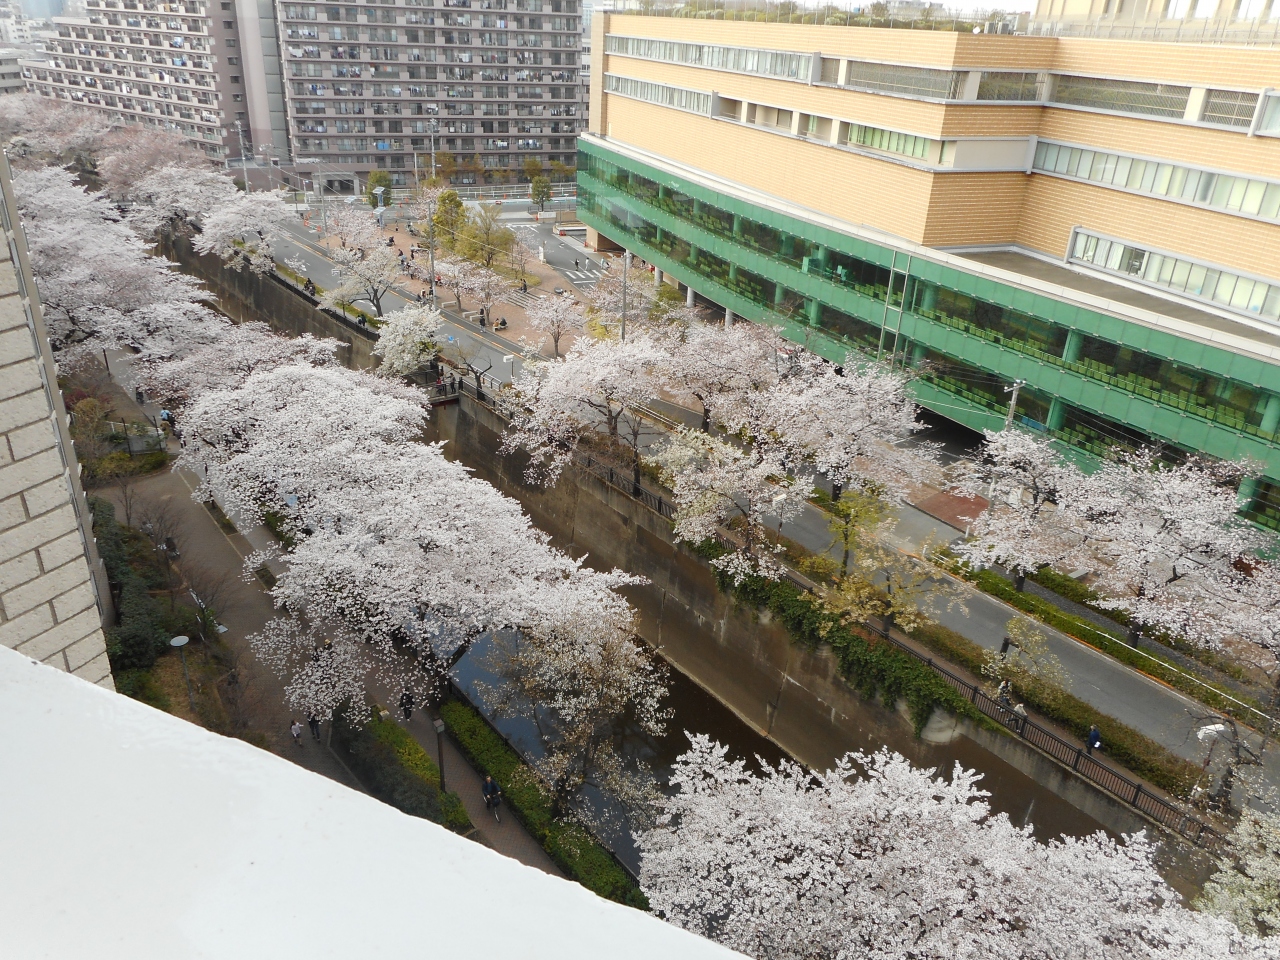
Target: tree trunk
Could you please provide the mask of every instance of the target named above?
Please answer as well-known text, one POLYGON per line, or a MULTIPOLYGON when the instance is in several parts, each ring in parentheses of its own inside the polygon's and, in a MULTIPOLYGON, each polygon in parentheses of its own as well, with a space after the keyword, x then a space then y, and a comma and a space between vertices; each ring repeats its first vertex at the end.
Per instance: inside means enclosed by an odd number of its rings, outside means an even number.
POLYGON ((1024 572, 1019 571, 1015 573, 1014 581, 1015 591, 1018 592, 1023 592, 1027 578, 1024 572))

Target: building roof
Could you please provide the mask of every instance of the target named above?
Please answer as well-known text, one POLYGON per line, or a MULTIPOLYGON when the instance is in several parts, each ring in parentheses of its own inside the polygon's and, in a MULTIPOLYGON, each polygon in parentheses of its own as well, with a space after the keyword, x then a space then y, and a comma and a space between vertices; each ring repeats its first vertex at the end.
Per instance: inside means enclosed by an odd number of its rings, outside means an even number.
POLYGON ((600 899, 577 884, 545 874, 240 741, 226 738, 0 647, 0 741, 5 744, 4 777, 0 777, 0 819, 6 826, 0 870, 0 918, 5 956, 123 958, 278 958, 476 956, 520 958, 727 958, 741 956, 633 909, 600 899))
POLYGON ((995 250, 973 251, 955 250, 954 255, 1004 270, 1032 277, 1063 288, 1200 326, 1217 332, 1267 345, 1280 350, 1280 327, 1272 332, 1201 309, 1175 299, 1141 291, 1121 283, 1076 271, 1034 255, 1015 250, 995 250))

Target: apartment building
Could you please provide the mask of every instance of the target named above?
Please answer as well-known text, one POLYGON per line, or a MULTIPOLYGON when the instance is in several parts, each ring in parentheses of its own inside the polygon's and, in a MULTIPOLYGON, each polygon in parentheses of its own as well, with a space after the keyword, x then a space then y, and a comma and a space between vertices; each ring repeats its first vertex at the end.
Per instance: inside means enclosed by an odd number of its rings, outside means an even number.
POLYGON ((1250 456, 1266 464, 1265 479, 1242 492, 1259 521, 1280 525, 1280 92, 1280 48, 733 22, 595 13, 590 131, 579 140, 579 212, 593 244, 626 247, 653 264, 660 276, 738 316, 771 323, 834 360, 853 347, 913 368, 922 405, 976 430, 1002 427, 1016 391, 1015 419, 1086 457, 1150 442, 1224 458, 1250 456))
POLYGON ((29 90, 44 96, 100 110, 115 121, 164 127, 182 133, 213 157, 226 156, 229 131, 225 111, 230 105, 230 79, 218 70, 218 53, 235 43, 234 26, 224 27, 206 0, 167 3, 150 0, 85 0, 85 17, 53 17, 53 31, 43 36, 45 58, 21 60, 29 90))
POLYGON ((584 122, 579 0, 377 0, 358 5, 303 0, 277 4, 285 74, 285 96, 294 160, 322 162, 326 178, 342 180, 329 171, 360 173, 385 169, 398 187, 429 175, 433 145, 440 173, 459 183, 499 182, 519 174, 528 161, 574 163, 577 136, 584 122))
POLYGON ((1038 0, 1028 28, 1034 34, 1116 37, 1141 37, 1146 39, 1195 41, 1207 39, 1249 42, 1280 40, 1280 0, 1038 0))

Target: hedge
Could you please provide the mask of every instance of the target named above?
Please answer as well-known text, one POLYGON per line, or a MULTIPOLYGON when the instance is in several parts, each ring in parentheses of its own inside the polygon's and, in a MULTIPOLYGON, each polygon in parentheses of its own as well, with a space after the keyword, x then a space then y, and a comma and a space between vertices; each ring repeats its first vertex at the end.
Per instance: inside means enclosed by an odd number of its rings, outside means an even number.
MULTIPOLYGON (((924 663, 907 653, 846 623, 824 608, 820 600, 788 581, 774 581, 752 575, 739 583, 717 570, 717 578, 721 588, 748 604, 769 609, 787 626, 794 638, 811 646, 828 643, 836 653, 843 675, 865 699, 872 699, 877 693, 890 710, 899 698, 907 702, 915 732, 918 736, 935 708, 941 708, 953 714, 982 722, 986 719, 971 703, 924 663)), ((694 549, 709 560, 725 554, 725 548, 708 540, 694 549)))
POLYGON ((130 676, 131 672, 148 670, 154 665, 159 655, 168 647, 170 619, 163 605, 150 595, 150 584, 138 569, 141 560, 131 548, 128 529, 116 521, 113 504, 99 498, 92 498, 89 503, 93 516, 93 529, 101 559, 116 597, 117 623, 106 631, 108 658, 118 685, 123 674, 123 689, 132 690, 135 684, 140 692, 145 685, 140 679, 130 676))
POLYGON ((442 704, 441 711, 451 734, 473 766, 483 774, 491 776, 502 790, 506 804, 555 862, 572 878, 601 897, 644 910, 649 908, 647 899, 631 878, 600 843, 580 824, 554 819, 552 798, 541 786, 519 757, 474 708, 457 699, 442 704))
POLYGON ((334 717, 333 736, 345 753, 352 770, 373 796, 408 814, 442 824, 454 832, 465 833, 473 828, 457 793, 441 793, 439 768, 413 737, 396 723, 375 713, 374 717, 362 727, 353 725, 343 713, 334 717))
POLYGON ((1256 722, 1256 716, 1227 697, 1260 706, 1250 698, 1225 691, 1209 680, 1195 681, 1171 664, 1140 652, 1125 642, 1101 630, 1089 621, 1065 612, 1049 601, 1034 595, 1017 591, 1003 576, 989 569, 975 571, 960 567, 959 572, 985 592, 998 598, 1052 627, 1104 652, 1113 658, 1155 678, 1207 705, 1248 722, 1256 722))

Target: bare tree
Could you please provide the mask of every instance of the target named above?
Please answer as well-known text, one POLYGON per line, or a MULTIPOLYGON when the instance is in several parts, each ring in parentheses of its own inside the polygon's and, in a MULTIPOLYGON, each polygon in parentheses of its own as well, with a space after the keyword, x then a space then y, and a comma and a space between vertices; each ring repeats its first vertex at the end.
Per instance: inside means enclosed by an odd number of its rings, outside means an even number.
POLYGON ((143 499, 138 506, 139 528, 154 548, 169 594, 171 611, 175 608, 177 589, 181 581, 181 573, 177 564, 179 556, 180 516, 170 496, 143 499))

